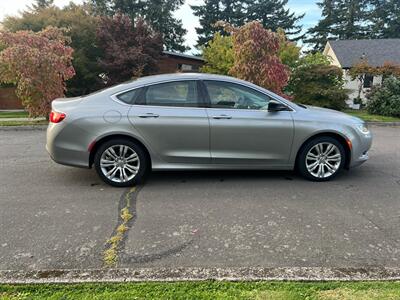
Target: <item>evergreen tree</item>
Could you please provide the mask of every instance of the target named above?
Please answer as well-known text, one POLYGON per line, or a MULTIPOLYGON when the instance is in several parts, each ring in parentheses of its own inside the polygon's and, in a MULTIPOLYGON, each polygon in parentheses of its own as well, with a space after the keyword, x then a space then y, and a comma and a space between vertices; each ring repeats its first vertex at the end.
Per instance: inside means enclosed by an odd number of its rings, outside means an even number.
POLYGON ((106 15, 110 16, 118 13, 122 13, 127 15, 131 18, 133 25, 138 18, 143 18, 156 31, 161 33, 164 43, 165 49, 170 50, 184 51, 188 49, 183 44, 186 31, 183 27, 181 20, 174 18, 173 13, 175 11, 184 3, 184 0, 90 0, 95 12, 100 15, 106 15))
POLYGON ((54 0, 35 0, 35 2, 32 6, 34 10, 37 10, 46 8, 52 5, 53 5, 54 0))
POLYGON ((273 1, 265 0, 256 0, 249 3, 247 15, 247 21, 257 20, 262 24, 264 28, 269 29, 275 32, 281 27, 285 32, 285 34, 291 38, 291 40, 297 40, 303 37, 303 35, 295 37, 297 35, 301 32, 302 26, 296 23, 303 18, 304 14, 295 16, 297 15, 284 7, 288 4, 288 0, 277 0, 273 1))
POLYGON ((369 12, 368 0, 343 0, 338 3, 337 11, 338 23, 336 29, 336 34, 339 39, 359 39, 367 37, 368 29, 367 24, 369 12))
POLYGON ((262 24, 264 28, 275 31, 279 28, 283 28, 290 37, 297 34, 301 31, 301 25, 297 25, 297 21, 299 21, 304 15, 297 16, 285 7, 288 1, 286 0, 247 0, 243 1, 233 0, 205 0, 204 4, 191 6, 194 12, 194 15, 199 17, 201 27, 195 29, 198 35, 198 46, 203 46, 213 37, 214 33, 219 32, 222 34, 228 34, 221 28, 215 27, 215 23, 219 21, 224 21, 236 27, 242 26, 247 22, 258 21, 262 24))
POLYGON ((314 50, 322 50, 329 39, 358 39, 368 37, 368 22, 369 12, 371 7, 367 4, 369 0, 324 0, 316 4, 322 9, 322 18, 317 25, 308 30, 308 37, 305 42, 313 45, 314 50))
POLYGON ((372 8, 369 16, 371 35, 375 38, 400 38, 400 0, 370 0, 370 4, 372 8))
POLYGON ((228 35, 222 28, 214 25, 219 21, 224 21, 236 27, 245 24, 245 1, 225 0, 205 0, 203 5, 192 5, 191 7, 195 16, 199 17, 199 20, 201 27, 195 28, 198 35, 198 47, 205 46, 207 42, 213 38, 214 34, 218 32, 223 35, 228 35))
POLYGON ((320 19, 317 25, 313 27, 308 30, 308 37, 305 42, 313 45, 313 50, 322 50, 325 45, 326 41, 331 37, 331 33, 333 28, 333 26, 336 21, 335 9, 334 8, 337 1, 335 0, 324 0, 316 4, 322 9, 322 19, 320 19))

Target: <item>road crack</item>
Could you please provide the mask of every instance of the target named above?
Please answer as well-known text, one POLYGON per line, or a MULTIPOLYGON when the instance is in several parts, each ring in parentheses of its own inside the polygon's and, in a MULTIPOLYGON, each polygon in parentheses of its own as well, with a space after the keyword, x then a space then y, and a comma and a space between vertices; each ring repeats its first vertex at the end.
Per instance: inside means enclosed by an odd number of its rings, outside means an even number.
POLYGON ((128 238, 129 231, 133 228, 134 223, 137 218, 136 202, 139 191, 143 188, 143 184, 139 186, 135 186, 125 191, 121 196, 118 207, 118 221, 110 237, 106 242, 103 254, 103 263, 105 267, 115 267, 121 262, 130 264, 135 263, 148 263, 153 261, 162 259, 169 256, 174 255, 182 251, 193 243, 198 236, 197 232, 192 234, 193 237, 190 240, 178 245, 162 251, 148 255, 128 255, 125 250, 125 245, 128 238))
POLYGON ((125 247, 125 242, 127 238, 129 230, 132 226, 134 222, 136 214, 136 199, 139 192, 142 186, 134 186, 123 193, 120 199, 118 207, 119 214, 117 224, 110 238, 107 240, 105 249, 103 255, 103 262, 105 266, 109 267, 113 267, 118 263, 119 259, 119 254, 125 247))

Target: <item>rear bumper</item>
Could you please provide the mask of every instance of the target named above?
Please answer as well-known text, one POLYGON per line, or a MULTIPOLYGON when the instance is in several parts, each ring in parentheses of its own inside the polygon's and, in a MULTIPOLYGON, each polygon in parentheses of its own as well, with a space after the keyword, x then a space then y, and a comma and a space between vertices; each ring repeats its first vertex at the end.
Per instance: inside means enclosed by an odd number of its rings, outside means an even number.
POLYGON ((87 143, 82 143, 82 139, 84 139, 84 133, 69 124, 67 127, 60 123, 61 124, 49 124, 47 131, 46 145, 46 149, 52 159, 57 163, 65 165, 78 167, 89 168, 89 158, 90 154, 88 150, 81 147, 87 143))

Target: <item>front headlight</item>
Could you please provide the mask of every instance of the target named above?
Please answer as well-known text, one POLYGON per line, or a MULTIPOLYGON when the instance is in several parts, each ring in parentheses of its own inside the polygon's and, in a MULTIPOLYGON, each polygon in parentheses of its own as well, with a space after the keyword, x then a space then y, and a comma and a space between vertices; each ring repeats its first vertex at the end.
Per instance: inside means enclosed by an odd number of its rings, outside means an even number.
POLYGON ((369 130, 366 124, 365 123, 363 124, 358 124, 357 127, 360 132, 364 134, 369 134, 369 130))

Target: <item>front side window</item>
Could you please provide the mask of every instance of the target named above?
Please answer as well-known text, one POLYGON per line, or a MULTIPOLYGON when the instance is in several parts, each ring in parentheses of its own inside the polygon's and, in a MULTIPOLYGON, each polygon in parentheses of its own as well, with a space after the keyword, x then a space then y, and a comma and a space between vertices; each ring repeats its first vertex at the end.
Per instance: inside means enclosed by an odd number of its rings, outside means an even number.
POLYGON ((177 81, 175 82, 171 82, 152 85, 147 88, 145 95, 145 101, 146 105, 161 106, 193 107, 198 107, 197 86, 196 81, 177 81))
POLYGON ((268 104, 271 99, 270 97, 262 93, 250 88, 237 84, 227 82, 211 81, 204 81, 209 95, 212 108, 244 109, 261 110, 267 110, 268 104))

